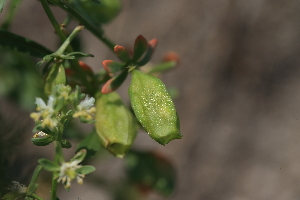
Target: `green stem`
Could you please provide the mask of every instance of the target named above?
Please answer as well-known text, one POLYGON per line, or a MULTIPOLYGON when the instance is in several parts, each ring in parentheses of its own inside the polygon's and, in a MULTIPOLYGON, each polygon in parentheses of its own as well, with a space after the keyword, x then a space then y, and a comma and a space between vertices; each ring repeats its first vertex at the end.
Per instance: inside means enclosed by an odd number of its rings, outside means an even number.
POLYGON ((44 200, 42 198, 33 193, 31 196, 38 200, 44 200))
MULTIPOLYGON (((55 150, 55 152, 54 163, 58 165, 63 161, 62 146, 61 148, 62 134, 63 127, 61 124, 61 126, 57 128, 59 129, 54 142, 55 150)), ((51 196, 51 200, 56 200, 57 198, 57 184, 58 186, 57 180, 57 176, 59 172, 53 172, 52 179, 51 196)))
MULTIPOLYGON (((63 47, 60 47, 61 50, 60 51, 63 49, 67 49, 68 52, 73 52, 73 50, 71 46, 69 44, 71 40, 66 42, 65 44, 65 42, 67 38, 62 31, 59 24, 55 18, 48 4, 47 0, 41 0, 42 5, 45 11, 55 30, 59 36, 61 41, 63 42, 63 47)), ((88 89, 89 91, 90 94, 92 90, 91 84, 86 78, 86 74, 79 65, 77 61, 78 60, 70 60, 71 65, 72 67, 75 71, 80 79, 88 89)), ((71 37, 73 38, 76 34, 75 33, 75 35, 71 37)), ((80 31, 82 29, 81 27, 80 31)), ((73 30, 72 34, 74 32, 73 30)))
POLYGON ((61 41, 64 42, 66 39, 66 37, 61 30, 60 27, 59 23, 58 23, 53 14, 48 4, 47 0, 41 0, 42 5, 49 19, 53 26, 61 41))
POLYGON ((63 54, 67 47, 68 47, 70 43, 77 34, 79 32, 85 27, 83 26, 77 26, 69 36, 65 40, 61 46, 61 47, 55 52, 59 54, 63 54))
POLYGON ((59 0, 49 0, 53 3, 57 5, 61 8, 66 11, 81 23, 87 29, 92 33, 106 45, 109 49, 113 51, 114 47, 116 46, 112 41, 108 39, 101 28, 97 27, 96 27, 87 20, 69 5, 64 2, 65 1, 59 0))

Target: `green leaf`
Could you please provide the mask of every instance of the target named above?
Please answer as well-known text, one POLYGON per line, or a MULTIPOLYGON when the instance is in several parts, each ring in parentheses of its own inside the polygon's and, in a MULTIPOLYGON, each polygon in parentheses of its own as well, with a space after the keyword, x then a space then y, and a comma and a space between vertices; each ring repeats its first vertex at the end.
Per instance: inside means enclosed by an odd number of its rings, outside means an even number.
POLYGON ((103 65, 105 70, 107 71, 110 76, 111 76, 115 73, 116 73, 125 69, 126 65, 123 63, 119 63, 112 60, 106 60, 102 62, 103 65))
POLYGON ((155 49, 157 44, 157 39, 152 39, 152 40, 148 42, 148 46, 145 54, 143 58, 140 59, 137 63, 138 66, 142 66, 149 62, 149 60, 150 60, 155 49))
POLYGON ((84 166, 83 166, 75 171, 78 173, 83 174, 85 175, 91 173, 96 170, 95 167, 87 165, 86 165, 84 166))
POLYGON ((101 146, 98 136, 96 132, 97 131, 92 131, 92 133, 85 137, 78 145, 76 151, 77 152, 82 149, 86 149, 87 151, 87 153, 85 159, 90 158, 94 156, 96 152, 100 150, 101 146))
POLYGON ((38 160, 38 162, 41 166, 42 165, 43 168, 48 171, 58 171, 60 170, 60 166, 49 160, 44 158, 42 158, 38 160))
POLYGON ((153 152, 146 152, 130 151, 126 157, 125 156, 126 162, 126 170, 130 180, 142 188, 147 189, 145 188, 151 189, 163 195, 167 196, 171 195, 174 190, 175 186, 176 178, 176 172, 172 164, 163 156, 153 152))
POLYGON ((35 169, 30 182, 29 186, 30 188, 30 185, 34 184, 36 181, 38 177, 41 170, 42 170, 42 166, 40 165, 38 165, 35 169))
POLYGON ((75 160, 79 162, 79 163, 83 161, 86 155, 86 151, 87 153, 86 149, 80 149, 82 150, 78 151, 75 155, 70 161, 75 161, 75 160))
POLYGON ((0 46, 4 47, 21 52, 32 56, 42 58, 47 55, 52 53, 51 50, 50 50, 43 46, 29 39, 12 33, 7 31, 1 30, 0 31, 0 46))
POLYGON ((93 57, 95 56, 91 54, 87 54, 80 52, 73 52, 71 53, 70 53, 66 55, 61 55, 61 58, 66 59, 73 59, 83 57, 93 57))
POLYGON ((32 184, 28 187, 26 195, 27 194, 28 195, 32 195, 34 193, 38 186, 39 185, 35 183, 33 184, 32 184))
POLYGON ((45 136, 47 137, 39 138, 31 138, 32 143, 37 146, 44 146, 48 145, 54 141, 54 137, 52 136, 45 136))
POLYGON ((132 60, 135 61, 136 61, 146 52, 148 44, 147 40, 141 35, 139 35, 136 39, 134 45, 134 54, 132 60))
POLYGON ((169 61, 167 62, 163 62, 158 65, 154 67, 148 72, 146 73, 152 74, 156 73, 160 73, 168 70, 174 68, 177 64, 177 62, 173 61, 169 61))
POLYGON ((114 77, 106 82, 102 88, 101 92, 104 94, 110 93, 118 89, 126 79, 128 74, 128 72, 129 71, 125 70, 124 71, 120 73, 120 74, 115 77, 114 77))
POLYGON ((129 110, 125 107, 118 94, 114 92, 107 94, 101 94, 100 92, 96 94, 96 130, 102 145, 110 152, 114 155, 120 158, 124 156, 131 146, 136 136, 137 129, 136 122, 133 117, 129 110))
POLYGON ((178 139, 182 138, 180 130, 180 124, 176 109, 174 104, 164 84, 160 79, 156 77, 142 72, 138 70, 133 70, 131 83, 129 89, 129 94, 132 107, 135 114, 138 120, 149 135, 152 138, 159 143, 163 145, 168 143, 174 139, 178 139))
POLYGON ((119 58, 124 62, 127 62, 131 60, 131 59, 128 52, 123 46, 117 45, 114 47, 114 51, 119 58))

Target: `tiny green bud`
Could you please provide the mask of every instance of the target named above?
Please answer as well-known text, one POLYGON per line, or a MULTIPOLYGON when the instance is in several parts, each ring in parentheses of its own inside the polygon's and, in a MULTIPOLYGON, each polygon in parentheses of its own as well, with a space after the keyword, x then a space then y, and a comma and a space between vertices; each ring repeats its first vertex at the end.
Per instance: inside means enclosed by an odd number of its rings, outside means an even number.
POLYGON ((139 70, 133 70, 131 84, 129 90, 129 94, 131 102, 132 107, 136 116, 138 120, 151 137, 159 143, 163 145, 168 143, 174 139, 178 139, 182 138, 180 130, 180 124, 178 116, 176 112, 175 106, 165 86, 161 80, 154 76, 140 72, 139 70))

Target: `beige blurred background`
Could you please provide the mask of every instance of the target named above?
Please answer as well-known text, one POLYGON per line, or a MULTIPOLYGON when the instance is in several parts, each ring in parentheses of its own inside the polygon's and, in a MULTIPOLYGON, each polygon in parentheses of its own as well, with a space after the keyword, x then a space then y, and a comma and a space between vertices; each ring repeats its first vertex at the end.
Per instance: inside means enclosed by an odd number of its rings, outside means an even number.
MULTIPOLYGON (((183 139, 173 141, 164 147, 157 144, 144 133, 140 133, 135 145, 138 148, 158 150, 170 158, 178 171, 178 180, 177 191, 168 199, 177 200, 292 200, 300 199, 300 74, 300 2, 295 0, 136 0, 123 0, 124 8, 118 19, 105 27, 110 38, 120 45, 132 45, 135 38, 140 34, 144 35, 147 39, 158 38, 159 44, 152 61, 157 63, 166 51, 177 51, 181 58, 179 68, 164 75, 163 79, 167 86, 176 87, 180 92, 180 97, 175 101, 181 121, 183 139)), ((24 0, 11 30, 46 45, 54 51, 57 43, 57 38, 38 1, 24 0)), ((102 43, 87 31, 83 31, 86 53, 93 53, 95 58, 85 59, 96 71, 101 68, 102 60, 115 58, 102 43)), ((97 199, 110 200, 105 192, 88 183, 81 187, 76 184, 69 194, 62 191, 63 195, 70 195, 61 199, 97 199)), ((103 163, 98 163, 100 173, 114 177, 114 170, 120 170, 122 162, 115 158, 110 158, 103 163)), ((54 8, 61 21, 65 15, 59 8, 54 8)), ((149 200, 167 199, 151 193, 149 200)), ((119 89, 126 99, 126 87, 119 89)), ((33 148, 28 154, 37 151, 33 148)), ((24 144, 29 150, 31 145, 24 144)))

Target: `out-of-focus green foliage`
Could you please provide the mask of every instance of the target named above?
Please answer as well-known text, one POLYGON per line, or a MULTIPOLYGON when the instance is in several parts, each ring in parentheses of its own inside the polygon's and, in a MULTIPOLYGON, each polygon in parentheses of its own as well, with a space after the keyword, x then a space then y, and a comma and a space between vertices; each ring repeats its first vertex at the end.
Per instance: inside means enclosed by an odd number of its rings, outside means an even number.
POLYGON ((36 96, 43 96, 43 82, 38 71, 35 67, 36 66, 36 62, 28 56, 17 52, 7 50, 0 47, 0 96, 4 96, 13 100, 18 103, 23 107, 27 109, 31 109, 35 106, 31 102, 34 102, 36 96))

